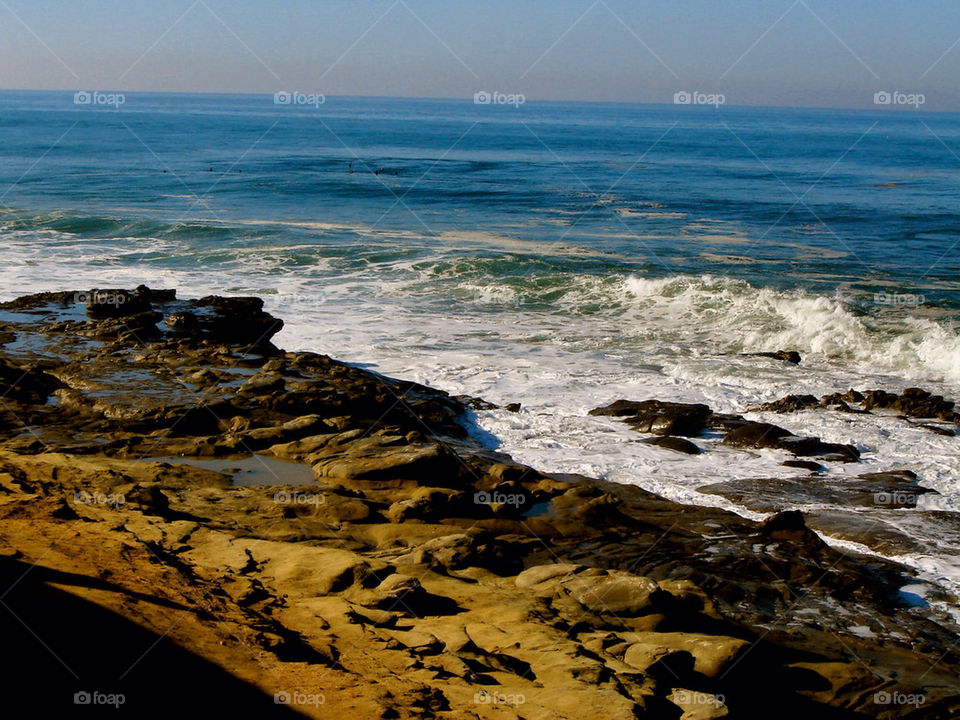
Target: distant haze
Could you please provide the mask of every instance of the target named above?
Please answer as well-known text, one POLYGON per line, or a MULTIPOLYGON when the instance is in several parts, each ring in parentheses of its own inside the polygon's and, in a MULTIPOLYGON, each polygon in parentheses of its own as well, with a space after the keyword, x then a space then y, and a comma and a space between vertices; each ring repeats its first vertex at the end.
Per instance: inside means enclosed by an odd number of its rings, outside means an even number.
POLYGON ((528 100, 570 100, 669 103, 679 91, 722 94, 728 105, 874 107, 877 92, 923 99, 923 110, 960 111, 960 14, 956 0, 664 0, 642 2, 623 0, 372 0, 89 0, 65 3, 60 0, 0 0, 0 89, 34 89, 274 93, 283 90, 326 94, 469 98, 480 91, 524 94, 528 100))

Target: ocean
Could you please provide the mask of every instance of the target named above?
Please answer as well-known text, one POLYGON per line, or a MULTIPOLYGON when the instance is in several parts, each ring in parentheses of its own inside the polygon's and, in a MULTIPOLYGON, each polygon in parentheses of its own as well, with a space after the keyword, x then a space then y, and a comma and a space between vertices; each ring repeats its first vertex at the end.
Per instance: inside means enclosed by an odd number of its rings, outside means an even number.
MULTIPOLYGON (((704 455, 686 456, 639 442, 640 436, 614 419, 587 416, 588 410, 619 398, 705 402, 718 412, 742 412, 786 394, 920 386, 960 400, 960 206, 960 116, 917 112, 553 103, 475 105, 473 101, 326 97, 278 104, 274 96, 107 94, 0 92, 0 297, 45 290, 129 286, 177 287, 181 295, 258 294, 287 325, 274 341, 285 349, 318 351, 383 372, 500 403, 521 402, 522 412, 477 411, 475 423, 489 443, 544 471, 577 472, 641 486, 679 501, 722 506, 754 518, 762 513, 697 489, 725 479, 764 479, 796 476, 777 451, 743 452, 703 438, 704 455), (799 367, 740 353, 797 349, 805 359, 799 367)), ((838 546, 868 549, 917 567, 925 580, 960 590, 960 457, 957 438, 938 435, 890 415, 856 415, 818 409, 793 415, 747 412, 747 416, 860 448, 863 463, 829 467, 825 479, 899 468, 912 469, 932 492, 905 510, 830 504, 815 492, 795 507, 867 517, 885 531, 882 545, 869 532, 857 543, 828 538, 838 546)))

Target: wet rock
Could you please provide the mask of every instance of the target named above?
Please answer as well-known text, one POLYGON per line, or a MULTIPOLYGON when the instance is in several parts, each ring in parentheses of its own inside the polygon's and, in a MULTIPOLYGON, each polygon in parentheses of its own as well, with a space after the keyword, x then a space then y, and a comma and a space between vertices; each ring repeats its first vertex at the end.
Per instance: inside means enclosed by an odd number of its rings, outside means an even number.
POLYGON ((781 447, 781 442, 783 438, 791 436, 790 432, 784 428, 767 423, 755 422, 751 422, 733 430, 724 437, 723 443, 732 447, 749 448, 776 448, 781 447))
POLYGON ((97 339, 120 339, 140 343, 158 338, 161 334, 157 327, 157 323, 162 319, 162 314, 151 310, 147 310, 133 314, 125 314, 117 316, 108 316, 98 322, 88 331, 88 335, 97 339))
POLYGON ((807 457, 814 456, 821 457, 824 461, 839 462, 858 462, 860 458, 860 451, 850 445, 835 443, 827 443, 817 438, 811 437, 794 438, 794 436, 782 438, 780 447, 800 457, 807 457))
POLYGON ((261 374, 252 377, 242 384, 238 392, 242 394, 257 395, 266 395, 281 392, 285 389, 285 381, 283 377, 277 375, 265 374, 261 374))
POLYGON ((703 493, 720 495, 758 512, 770 512, 778 510, 785 506, 816 503, 827 506, 840 506, 850 508, 914 508, 923 494, 936 492, 931 489, 920 487, 916 481, 880 473, 875 476, 868 475, 857 478, 827 476, 791 478, 738 479, 702 486, 698 490, 703 493))
POLYGON ((190 303, 198 320, 200 329, 204 336, 214 341, 237 345, 248 345, 253 348, 266 346, 274 335, 282 329, 283 321, 263 311, 263 300, 256 297, 232 297, 208 296, 190 303))
POLYGON ((187 335, 197 333, 200 328, 200 321, 195 313, 184 311, 179 311, 171 314, 165 318, 165 323, 174 333, 187 335))
POLYGON ((820 406, 820 402, 814 395, 790 395, 776 401, 763 404, 760 408, 763 411, 767 411, 781 413, 791 413, 820 406))
POLYGON ((807 529, 802 512, 794 510, 780 513, 766 519, 760 527, 760 532, 766 534, 783 531, 801 531, 807 529))
POLYGON ((50 396, 57 390, 66 386, 55 377, 38 369, 18 366, 5 358, 0 358, 0 397, 27 403, 45 403, 50 396))
POLYGON ((702 433, 711 414, 710 408, 702 404, 690 404, 650 400, 638 402, 619 400, 607 406, 590 411, 589 415, 617 417, 623 418, 638 431, 660 435, 676 435, 688 437, 696 437, 702 433))
POLYGON ((122 317, 152 312, 149 294, 144 292, 130 291, 122 289, 94 289, 78 296, 86 300, 86 312, 89 317, 97 320, 122 317))
POLYGON ((781 350, 774 352, 770 352, 748 353, 747 356, 758 357, 762 357, 781 360, 793 364, 800 364, 802 360, 800 353, 796 351, 789 351, 781 350))
POLYGON ((759 528, 759 534, 770 540, 783 541, 796 544, 807 545, 819 548, 825 546, 824 541, 813 531, 807 527, 802 512, 795 510, 778 513, 764 521, 759 528))
POLYGON ((671 436, 658 437, 644 438, 641 442, 654 445, 689 455, 693 455, 700 454, 702 451, 697 445, 687 439, 671 436))
POLYGON ((857 462, 861 454, 853 446, 834 443, 826 443, 817 438, 795 436, 784 428, 767 423, 750 422, 729 432, 723 439, 723 443, 732 447, 764 449, 782 449, 802 457, 819 456, 826 460, 838 462, 857 462))
POLYGON ((936 418, 955 421, 958 417, 954 411, 955 403, 944 399, 943 396, 935 395, 925 390, 918 388, 908 388, 902 393, 896 405, 896 409, 909 417, 920 418, 936 418))
POLYGON ((801 460, 788 460, 781 463, 783 466, 788 467, 808 470, 812 472, 819 472, 824 469, 821 464, 813 461, 801 460))

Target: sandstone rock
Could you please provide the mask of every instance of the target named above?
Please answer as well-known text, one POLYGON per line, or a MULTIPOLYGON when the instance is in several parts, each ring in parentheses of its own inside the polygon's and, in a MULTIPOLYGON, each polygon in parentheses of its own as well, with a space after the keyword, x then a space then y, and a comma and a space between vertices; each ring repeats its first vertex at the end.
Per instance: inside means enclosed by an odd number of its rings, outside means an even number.
POLYGON ((259 395, 263 395, 282 392, 285 386, 285 380, 280 376, 265 374, 261 374, 252 377, 241 385, 239 392, 242 394, 259 395))
MULTIPOLYGON (((676 662, 682 663, 682 656, 678 653, 685 653, 694 658, 693 671, 712 679, 718 677, 732 665, 745 651, 750 643, 744 639, 695 633, 663 632, 633 633, 632 636, 638 640, 628 648, 623 661, 642 670, 647 670, 653 663, 667 658, 666 662, 669 666, 669 658, 672 654, 676 662)), ((682 665, 678 665, 677 670, 681 669, 682 665)))
POLYGON ((668 699, 683 710, 680 720, 715 720, 729 716, 729 711, 723 701, 722 696, 681 688, 673 690, 668 699))
POLYGON ((574 575, 584 570, 584 566, 566 563, 557 563, 531 567, 525 570, 516 577, 515 584, 520 589, 525 589, 545 583, 557 582, 568 576, 574 575))
POLYGON ((654 581, 648 578, 624 574, 617 574, 608 576, 594 577, 576 577, 565 580, 562 585, 586 610, 601 615, 610 615, 628 617, 634 617, 654 612, 668 596, 654 581))

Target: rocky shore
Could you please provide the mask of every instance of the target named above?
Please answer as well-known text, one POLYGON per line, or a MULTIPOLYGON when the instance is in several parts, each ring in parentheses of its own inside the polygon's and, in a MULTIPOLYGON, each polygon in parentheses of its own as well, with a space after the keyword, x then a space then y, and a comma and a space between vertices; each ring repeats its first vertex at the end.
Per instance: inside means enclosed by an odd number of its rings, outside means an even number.
MULTIPOLYGON (((38 708, 59 708, 80 716, 197 717, 212 712, 324 718, 833 718, 956 717, 960 712, 960 627, 900 590, 914 579, 903 565, 831 549, 789 505, 790 487, 764 505, 770 516, 759 524, 718 509, 679 505, 637 488, 584 477, 545 474, 484 447, 470 411, 484 402, 383 376, 318 354, 283 352, 270 342, 283 325, 255 298, 178 299, 175 291, 140 288, 31 295, 0 305, 0 608, 8 657, 7 682, 38 708)), ((669 450, 700 452, 694 438, 715 431, 729 447, 788 449, 799 468, 815 472, 820 463, 857 463, 858 449, 795 436, 783 427, 715 414, 707 406, 625 400, 594 412, 624 419, 669 450)), ((917 393, 786 398, 770 412, 842 403, 853 413, 886 408, 930 421, 931 431, 947 432, 957 418, 947 400, 917 393)), ((862 497, 916 487, 907 471, 861 478, 862 497)), ((751 493, 748 482, 732 480, 713 490, 731 497, 751 493)), ((852 541, 866 530, 847 528, 852 541)))

